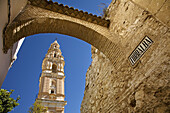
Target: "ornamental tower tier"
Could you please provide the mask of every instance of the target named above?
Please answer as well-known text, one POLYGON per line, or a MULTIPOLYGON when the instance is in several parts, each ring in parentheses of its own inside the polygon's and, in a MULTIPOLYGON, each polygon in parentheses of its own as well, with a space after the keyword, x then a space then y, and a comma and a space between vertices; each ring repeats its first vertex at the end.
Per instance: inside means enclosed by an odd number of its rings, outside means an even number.
POLYGON ((65 96, 64 91, 64 81, 65 77, 64 70, 64 64, 65 66, 64 58, 62 55, 60 48, 60 46, 56 40, 51 44, 51 45, 44 59, 43 60, 42 67, 42 71, 41 76, 39 80, 40 84, 39 85, 39 91, 37 100, 41 101, 41 103, 43 106, 48 108, 48 109, 47 113, 64 113, 64 107, 67 103, 68 102, 64 101, 65 96))

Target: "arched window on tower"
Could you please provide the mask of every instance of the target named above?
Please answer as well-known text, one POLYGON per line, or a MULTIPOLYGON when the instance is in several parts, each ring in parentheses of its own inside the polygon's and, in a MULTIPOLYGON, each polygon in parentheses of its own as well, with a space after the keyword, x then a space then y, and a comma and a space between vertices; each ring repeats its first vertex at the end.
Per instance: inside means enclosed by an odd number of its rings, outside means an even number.
POLYGON ((56 53, 54 53, 54 57, 56 57, 56 53))
POLYGON ((53 64, 52 67, 52 72, 55 73, 57 72, 57 65, 53 64))
POLYGON ((55 93, 53 88, 52 90, 51 88, 51 92, 49 93, 54 94, 55 93))

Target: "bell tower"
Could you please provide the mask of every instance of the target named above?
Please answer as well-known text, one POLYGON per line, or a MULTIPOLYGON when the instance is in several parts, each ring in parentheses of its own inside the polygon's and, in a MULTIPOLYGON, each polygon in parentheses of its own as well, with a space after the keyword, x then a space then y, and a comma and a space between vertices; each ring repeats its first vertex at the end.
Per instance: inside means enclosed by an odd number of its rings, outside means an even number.
POLYGON ((41 76, 39 80, 39 91, 37 100, 40 100, 42 105, 45 107, 49 108, 48 109, 47 113, 64 113, 64 107, 67 103, 68 102, 64 101, 65 96, 64 91, 64 81, 65 77, 64 70, 64 64, 65 66, 64 58, 62 55, 60 48, 60 46, 57 41, 56 39, 51 45, 48 51, 43 60, 42 67, 42 71, 41 76))

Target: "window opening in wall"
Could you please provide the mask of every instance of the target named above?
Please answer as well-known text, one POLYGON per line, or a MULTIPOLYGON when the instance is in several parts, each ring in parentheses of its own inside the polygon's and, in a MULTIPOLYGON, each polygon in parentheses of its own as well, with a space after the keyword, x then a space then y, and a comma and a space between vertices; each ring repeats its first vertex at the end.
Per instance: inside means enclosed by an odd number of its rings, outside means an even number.
POLYGON ((51 93, 52 94, 54 94, 54 90, 52 88, 51 93))
POLYGON ((52 72, 55 73, 56 73, 57 66, 54 64, 52 66, 52 72))
POLYGON ((52 86, 55 86, 55 82, 53 80, 52 82, 52 86))
POLYGON ((54 57, 56 57, 56 53, 54 53, 54 57))

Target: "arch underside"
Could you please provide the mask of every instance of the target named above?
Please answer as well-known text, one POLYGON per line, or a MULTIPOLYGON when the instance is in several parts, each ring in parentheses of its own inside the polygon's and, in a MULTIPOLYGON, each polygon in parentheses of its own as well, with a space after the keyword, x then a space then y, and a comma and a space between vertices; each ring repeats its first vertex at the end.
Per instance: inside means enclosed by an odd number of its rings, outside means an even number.
MULTIPOLYGON (((112 61, 116 68, 120 66, 119 62, 121 61, 120 57, 122 56, 122 53, 120 49, 120 45, 118 45, 118 43, 113 41, 114 36, 110 34, 109 29, 105 27, 91 23, 75 18, 65 15, 50 11, 40 8, 29 5, 27 5, 24 10, 17 17, 7 28, 6 32, 5 33, 5 44, 4 48, 7 50, 16 42, 22 38, 28 36, 40 33, 57 33, 72 36, 82 40, 92 45, 98 49, 102 52, 112 61)), ((117 38, 116 34, 114 38, 117 38)))

